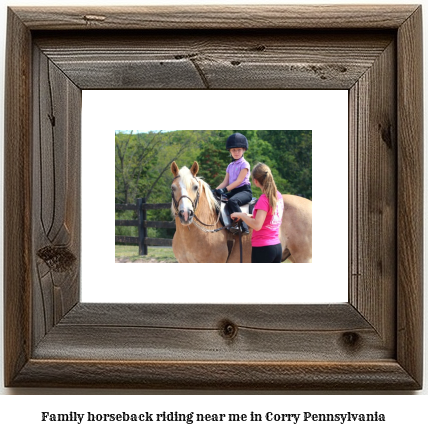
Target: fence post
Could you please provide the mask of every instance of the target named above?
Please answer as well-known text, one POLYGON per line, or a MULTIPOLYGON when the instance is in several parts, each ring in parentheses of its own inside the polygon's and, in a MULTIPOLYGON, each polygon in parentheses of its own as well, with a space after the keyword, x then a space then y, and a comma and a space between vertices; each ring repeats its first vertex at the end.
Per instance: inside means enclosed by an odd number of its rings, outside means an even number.
POLYGON ((146 203, 146 198, 137 199, 138 226, 138 237, 139 251, 139 255, 147 255, 147 245, 145 244, 145 240, 147 237, 147 229, 145 223, 147 219, 146 215, 147 213, 145 208, 144 210, 142 205, 146 203))

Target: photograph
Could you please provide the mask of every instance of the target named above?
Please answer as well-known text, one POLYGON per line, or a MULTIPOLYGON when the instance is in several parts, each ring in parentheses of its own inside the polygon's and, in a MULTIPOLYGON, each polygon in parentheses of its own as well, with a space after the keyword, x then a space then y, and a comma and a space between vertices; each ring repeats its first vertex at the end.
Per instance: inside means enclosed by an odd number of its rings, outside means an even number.
POLYGON ((312 262, 312 130, 265 131, 261 130, 237 131, 164 131, 115 131, 115 237, 115 260, 122 263, 160 262, 209 263, 249 262, 256 263, 297 263, 312 262), (189 161, 194 163, 188 167, 184 164, 189 161))

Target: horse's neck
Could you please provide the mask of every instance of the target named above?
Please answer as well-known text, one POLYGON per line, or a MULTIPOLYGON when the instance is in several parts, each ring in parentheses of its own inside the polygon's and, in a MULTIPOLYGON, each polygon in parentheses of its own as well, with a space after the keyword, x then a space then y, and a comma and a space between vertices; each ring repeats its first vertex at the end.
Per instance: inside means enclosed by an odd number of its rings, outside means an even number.
POLYGON ((206 224, 214 224, 217 220, 218 215, 215 211, 210 208, 207 198, 205 194, 202 194, 199 201, 199 204, 195 212, 195 214, 198 218, 201 221, 206 224))

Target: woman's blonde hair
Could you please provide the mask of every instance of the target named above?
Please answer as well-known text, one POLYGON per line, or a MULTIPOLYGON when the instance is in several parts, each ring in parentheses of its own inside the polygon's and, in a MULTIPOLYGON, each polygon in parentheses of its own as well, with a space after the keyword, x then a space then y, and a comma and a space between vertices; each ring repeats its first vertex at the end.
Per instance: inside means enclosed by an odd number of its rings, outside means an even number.
POLYGON ((275 183, 273 177, 272 173, 270 169, 266 164, 262 163, 257 163, 254 167, 252 171, 252 177, 258 181, 262 187, 262 190, 268 199, 269 203, 271 209, 270 210, 272 214, 275 212, 277 204, 277 188, 275 183))

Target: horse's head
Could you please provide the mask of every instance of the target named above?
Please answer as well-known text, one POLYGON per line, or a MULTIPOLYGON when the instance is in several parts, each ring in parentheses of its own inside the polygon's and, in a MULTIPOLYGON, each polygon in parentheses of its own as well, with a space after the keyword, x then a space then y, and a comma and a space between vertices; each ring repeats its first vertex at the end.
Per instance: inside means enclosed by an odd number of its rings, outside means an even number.
POLYGON ((200 190, 200 184, 196 176, 199 170, 199 164, 195 161, 189 170, 188 168, 184 166, 180 170, 174 161, 171 166, 171 171, 174 176, 174 179, 171 186, 172 200, 172 211, 174 215, 178 216, 182 225, 189 225, 192 223, 195 211, 199 200, 200 190))

